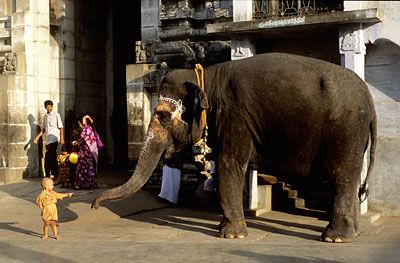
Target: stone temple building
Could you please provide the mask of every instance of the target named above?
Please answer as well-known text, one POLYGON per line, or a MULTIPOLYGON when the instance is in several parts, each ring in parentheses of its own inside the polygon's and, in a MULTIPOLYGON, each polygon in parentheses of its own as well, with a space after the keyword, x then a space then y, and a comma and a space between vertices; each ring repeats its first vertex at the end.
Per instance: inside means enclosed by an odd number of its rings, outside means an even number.
POLYGON ((321 0, 293 1, 271 0, 87 0, 83 1, 71 0, 0 0, 0 182, 8 183, 42 174, 42 145, 33 145, 32 140, 37 132, 39 121, 44 112, 43 103, 47 98, 53 100, 66 125, 67 139, 75 115, 82 112, 89 113, 94 117, 96 126, 106 145, 101 157, 101 162, 125 168, 132 165, 137 157, 149 123, 152 109, 158 100, 158 87, 159 79, 157 65, 165 61, 171 68, 191 68, 196 62, 206 66, 225 61, 240 59, 267 52, 286 52, 322 59, 353 70, 366 81, 374 98, 378 119, 378 143, 376 164, 369 182, 370 192, 368 203, 370 208, 388 215, 400 215, 400 198, 397 192, 400 187, 400 46, 400 1, 357 1, 321 0))

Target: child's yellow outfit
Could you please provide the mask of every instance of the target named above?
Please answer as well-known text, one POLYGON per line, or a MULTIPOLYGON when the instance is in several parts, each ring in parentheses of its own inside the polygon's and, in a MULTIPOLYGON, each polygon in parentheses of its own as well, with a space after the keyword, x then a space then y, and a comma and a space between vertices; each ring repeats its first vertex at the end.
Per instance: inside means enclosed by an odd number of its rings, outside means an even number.
POLYGON ((41 210, 41 214, 43 221, 48 221, 52 220, 57 221, 58 219, 57 206, 56 208, 57 199, 61 200, 63 199, 65 195, 53 191, 49 193, 49 192, 45 190, 41 190, 43 191, 37 196, 36 202, 39 207, 41 210))

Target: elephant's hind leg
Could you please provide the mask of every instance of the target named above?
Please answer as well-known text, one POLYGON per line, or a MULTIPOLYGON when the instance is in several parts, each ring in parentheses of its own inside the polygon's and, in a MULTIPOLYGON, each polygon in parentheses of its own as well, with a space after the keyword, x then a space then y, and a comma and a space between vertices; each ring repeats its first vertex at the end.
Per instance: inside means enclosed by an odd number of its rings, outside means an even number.
POLYGON ((321 236, 321 240, 325 242, 350 242, 356 237, 358 225, 357 224, 357 192, 362 164, 362 160, 354 154, 347 154, 341 151, 341 157, 332 161, 329 170, 330 175, 335 188, 334 201, 332 208, 330 222, 321 236))
POLYGON ((243 181, 252 150, 252 145, 250 137, 247 130, 236 127, 238 131, 237 136, 227 135, 221 138, 222 142, 220 151, 218 155, 217 162, 218 186, 221 204, 223 211, 223 218, 219 226, 220 237, 229 238, 243 238, 247 236, 247 232, 243 209, 243 181))

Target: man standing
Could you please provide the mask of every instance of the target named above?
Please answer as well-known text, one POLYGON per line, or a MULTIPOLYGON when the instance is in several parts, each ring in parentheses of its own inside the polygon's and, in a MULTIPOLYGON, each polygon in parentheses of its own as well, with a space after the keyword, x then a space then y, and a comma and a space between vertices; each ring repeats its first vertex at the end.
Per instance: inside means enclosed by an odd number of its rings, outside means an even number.
POLYGON ((37 144, 40 137, 45 133, 46 141, 45 166, 45 177, 51 177, 51 175, 57 178, 58 174, 57 157, 57 153, 58 141, 63 146, 64 142, 63 126, 60 114, 53 111, 53 102, 50 100, 46 100, 44 103, 44 107, 46 108, 47 112, 43 117, 41 125, 41 129, 39 133, 35 138, 33 142, 37 144))

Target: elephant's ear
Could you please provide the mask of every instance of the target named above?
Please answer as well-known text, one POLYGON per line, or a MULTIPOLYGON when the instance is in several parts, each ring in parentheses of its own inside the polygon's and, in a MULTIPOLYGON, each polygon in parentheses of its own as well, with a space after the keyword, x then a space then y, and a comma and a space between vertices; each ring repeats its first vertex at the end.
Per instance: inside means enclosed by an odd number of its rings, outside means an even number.
POLYGON ((203 109, 208 109, 209 107, 208 99, 206 93, 195 83, 191 81, 186 81, 185 84, 188 88, 192 88, 195 92, 196 96, 196 98, 200 103, 200 107, 203 109))

